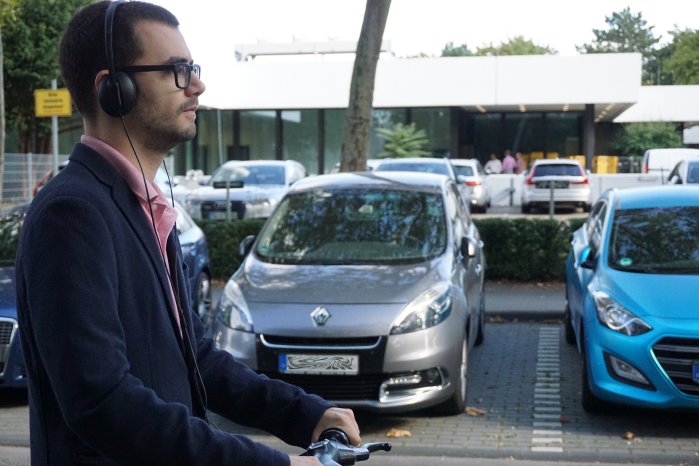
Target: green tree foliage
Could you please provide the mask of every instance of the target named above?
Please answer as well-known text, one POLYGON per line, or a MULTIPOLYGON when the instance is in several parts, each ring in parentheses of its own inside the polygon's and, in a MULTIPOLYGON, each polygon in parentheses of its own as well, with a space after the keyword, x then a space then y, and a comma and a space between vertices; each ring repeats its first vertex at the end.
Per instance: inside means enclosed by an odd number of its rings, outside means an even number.
POLYGON ((671 76, 672 84, 684 85, 699 84, 699 30, 686 30, 672 32, 674 38, 670 55, 665 62, 663 70, 671 76))
POLYGON ((456 46, 451 41, 446 44, 442 50, 441 56, 445 57, 462 56, 473 56, 466 43, 456 46))
POLYGON ((535 44, 531 39, 526 39, 522 36, 516 36, 496 46, 491 43, 483 45, 477 48, 475 52, 470 51, 466 44, 455 46, 452 42, 448 42, 442 50, 442 56, 497 56, 520 55, 554 55, 558 53, 555 49, 547 46, 542 46, 535 44))
POLYGON ((635 52, 641 53, 643 62, 643 83, 648 84, 653 83, 653 77, 657 75, 656 52, 656 46, 661 39, 654 36, 653 32, 654 26, 648 26, 641 13, 634 14, 628 7, 620 12, 615 12, 604 18, 609 28, 605 30, 599 29, 592 29, 595 37, 592 43, 575 46, 579 53, 585 53, 635 52))
POLYGON ((385 140, 384 145, 384 150, 375 156, 378 158, 389 158, 422 157, 431 154, 424 149, 429 142, 424 129, 417 129, 415 123, 405 125, 398 123, 391 128, 379 128, 376 130, 378 137, 385 140))
POLYGON ((621 130, 615 138, 613 145, 621 156, 642 156, 645 150, 649 149, 658 148, 683 147, 682 138, 680 133, 675 123, 659 122, 654 122, 650 123, 634 123, 624 124, 621 130))
POLYGON ((535 44, 531 39, 526 39, 522 36, 516 36, 506 42, 502 42, 498 47, 491 44, 482 46, 477 48, 475 55, 480 56, 499 56, 522 55, 557 55, 557 51, 547 46, 542 46, 535 44))
POLYGON ((20 137, 20 152, 46 152, 50 141, 50 121, 34 118, 34 89, 49 88, 52 79, 59 78, 59 70, 57 61, 58 47, 63 30, 70 18, 77 9, 88 4, 91 0, 20 0, 15 20, 8 23, 3 30, 5 92, 7 109, 7 122, 16 128, 20 137))

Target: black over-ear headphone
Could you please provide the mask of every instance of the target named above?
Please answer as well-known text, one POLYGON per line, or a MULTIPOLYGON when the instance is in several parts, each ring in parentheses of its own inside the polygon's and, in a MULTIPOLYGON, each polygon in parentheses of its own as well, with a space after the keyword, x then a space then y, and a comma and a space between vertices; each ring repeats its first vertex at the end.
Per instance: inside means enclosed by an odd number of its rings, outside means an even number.
POLYGON ((101 108, 109 115, 113 117, 120 117, 125 115, 132 109, 135 104, 138 92, 135 81, 130 74, 121 71, 117 72, 114 61, 113 38, 113 32, 114 18, 117 7, 124 1, 119 0, 110 3, 105 14, 105 49, 107 65, 109 73, 100 83, 98 89, 98 97, 101 108))

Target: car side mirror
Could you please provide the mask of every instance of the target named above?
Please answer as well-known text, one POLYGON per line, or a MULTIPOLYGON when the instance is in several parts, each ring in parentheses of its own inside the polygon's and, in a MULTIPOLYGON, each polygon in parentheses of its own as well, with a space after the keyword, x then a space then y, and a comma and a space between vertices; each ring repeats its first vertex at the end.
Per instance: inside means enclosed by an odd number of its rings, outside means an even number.
POLYGON ((476 253, 476 246, 473 240, 467 237, 462 237, 460 247, 460 251, 463 257, 471 258, 475 257, 476 253))
POLYGON ((239 248, 239 253, 242 258, 246 257, 249 254, 256 239, 256 236, 250 235, 244 238, 241 242, 239 248))
POLYGON ((579 260, 580 267, 588 269, 594 270, 596 266, 596 255, 592 253, 590 246, 585 246, 580 253, 579 260))

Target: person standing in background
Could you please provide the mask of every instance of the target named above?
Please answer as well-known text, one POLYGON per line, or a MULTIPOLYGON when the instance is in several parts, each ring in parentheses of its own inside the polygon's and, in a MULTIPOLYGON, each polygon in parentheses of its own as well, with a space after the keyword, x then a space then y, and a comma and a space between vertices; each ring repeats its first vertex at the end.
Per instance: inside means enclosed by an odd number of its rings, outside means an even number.
POLYGON ((502 163, 502 173, 510 174, 514 172, 516 164, 515 158, 512 155, 509 149, 504 152, 505 154, 502 163))
POLYGON ((491 153, 488 161, 485 165, 484 169, 487 174, 500 174, 502 171, 502 164, 495 153, 491 153))
POLYGON ((517 152, 515 156, 516 160, 515 168, 514 173, 518 174, 523 173, 526 171, 526 162, 521 152, 517 152))

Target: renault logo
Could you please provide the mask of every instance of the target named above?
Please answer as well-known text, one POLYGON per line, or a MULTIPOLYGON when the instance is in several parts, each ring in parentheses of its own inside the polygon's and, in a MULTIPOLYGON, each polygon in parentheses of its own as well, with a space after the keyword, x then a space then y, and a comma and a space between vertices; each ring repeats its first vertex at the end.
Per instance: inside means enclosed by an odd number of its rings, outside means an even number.
POLYGON ((317 307, 312 311, 310 315, 313 320, 318 326, 322 326, 330 319, 331 315, 327 309, 323 307, 317 307))

